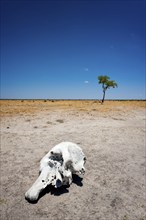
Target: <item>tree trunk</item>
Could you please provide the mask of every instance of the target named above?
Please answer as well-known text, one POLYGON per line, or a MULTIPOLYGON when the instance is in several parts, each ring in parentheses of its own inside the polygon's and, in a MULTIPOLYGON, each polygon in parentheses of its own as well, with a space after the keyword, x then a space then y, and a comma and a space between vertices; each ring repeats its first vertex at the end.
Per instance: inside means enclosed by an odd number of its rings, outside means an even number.
POLYGON ((105 97, 105 92, 106 90, 104 88, 103 93, 102 104, 103 104, 105 97))

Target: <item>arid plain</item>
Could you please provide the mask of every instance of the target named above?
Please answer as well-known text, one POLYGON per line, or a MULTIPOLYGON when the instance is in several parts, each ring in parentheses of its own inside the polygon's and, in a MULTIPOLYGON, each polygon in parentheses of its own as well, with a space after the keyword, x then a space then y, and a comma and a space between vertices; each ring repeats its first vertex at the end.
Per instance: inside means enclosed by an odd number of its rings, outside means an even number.
POLYGON ((95 100, 62 101, 56 100, 0 100, 1 120, 1 185, 0 208, 2 220, 18 220, 22 219, 35 220, 70 220, 74 219, 79 220, 145 220, 146 207, 145 205, 146 191, 145 181, 146 151, 145 147, 146 143, 146 101, 106 101, 103 105, 95 100), (68 188, 53 189, 52 187, 48 187, 41 196, 36 204, 32 204, 25 200, 24 194, 36 179, 38 175, 39 167, 39 162, 44 155, 55 145, 63 141, 69 141, 77 143, 81 147, 87 158, 86 166, 86 171, 83 180, 75 176, 72 185, 68 188))

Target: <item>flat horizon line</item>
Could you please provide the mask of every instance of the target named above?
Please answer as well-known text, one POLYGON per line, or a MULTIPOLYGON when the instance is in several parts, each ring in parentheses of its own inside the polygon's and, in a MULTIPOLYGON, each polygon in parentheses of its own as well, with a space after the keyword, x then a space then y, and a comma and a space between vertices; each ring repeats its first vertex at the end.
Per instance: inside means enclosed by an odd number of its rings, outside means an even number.
MULTIPOLYGON (((35 99, 31 98, 30 99, 24 98, 13 99, 12 97, 12 99, 8 98, 1 98, 0 100, 10 100, 15 101, 19 100, 17 101, 23 101, 21 100, 26 101, 24 100, 29 101, 40 101, 38 100, 43 101, 43 100, 48 101, 101 101, 101 99, 59 99, 55 98, 57 99, 53 98, 55 99, 51 98, 53 99, 45 98, 39 98, 41 99, 33 98, 35 99)), ((106 99, 103 101, 146 101, 146 99, 106 99)))

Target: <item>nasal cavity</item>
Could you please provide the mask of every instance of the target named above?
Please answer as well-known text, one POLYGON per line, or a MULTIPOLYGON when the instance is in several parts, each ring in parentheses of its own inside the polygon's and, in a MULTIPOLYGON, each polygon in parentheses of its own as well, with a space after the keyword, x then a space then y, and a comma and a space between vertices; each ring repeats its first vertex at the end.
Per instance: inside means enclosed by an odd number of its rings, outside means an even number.
POLYGON ((62 183, 61 180, 57 179, 56 181, 56 185, 57 187, 61 187, 62 183))

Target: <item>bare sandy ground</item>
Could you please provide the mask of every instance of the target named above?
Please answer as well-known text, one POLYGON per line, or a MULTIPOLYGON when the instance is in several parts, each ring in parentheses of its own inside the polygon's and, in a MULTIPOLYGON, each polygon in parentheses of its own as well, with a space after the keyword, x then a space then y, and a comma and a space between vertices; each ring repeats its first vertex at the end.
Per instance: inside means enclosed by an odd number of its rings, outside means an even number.
POLYGON ((1 101, 1 191, 0 202, 1 220, 18 220, 22 219, 35 220, 70 220, 74 219, 79 220, 142 220, 146 219, 145 212, 146 211, 145 200, 146 196, 145 191, 145 167, 146 157, 145 148, 146 140, 145 121, 146 117, 145 113, 145 102, 106 102, 102 105, 94 101, 70 101, 66 102, 52 101, 1 101), (36 204, 29 203, 24 199, 24 194, 36 179, 38 175, 39 163, 40 159, 55 145, 63 141, 71 141, 79 144, 87 157, 86 172, 83 180, 74 176, 74 181, 69 188, 54 189, 49 187, 45 190, 36 204))

